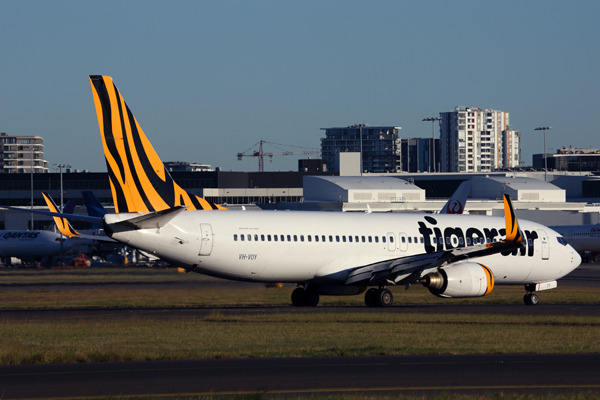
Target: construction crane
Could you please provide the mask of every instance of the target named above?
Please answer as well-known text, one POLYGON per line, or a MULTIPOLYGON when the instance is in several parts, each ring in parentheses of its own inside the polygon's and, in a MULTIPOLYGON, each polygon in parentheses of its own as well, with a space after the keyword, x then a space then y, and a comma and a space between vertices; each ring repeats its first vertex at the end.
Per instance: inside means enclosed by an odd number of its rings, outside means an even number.
POLYGON ((313 148, 280 144, 261 140, 243 153, 237 153, 237 158, 241 161, 243 157, 258 157, 258 168, 259 172, 264 172, 264 157, 270 157, 271 161, 273 156, 305 155, 320 154, 320 150, 313 148), (264 152, 263 144, 269 144, 283 151, 278 153, 264 152), (306 149, 301 151, 287 151, 278 147, 279 146, 283 146, 304 149, 306 149), (258 146, 258 150, 254 149, 258 146))

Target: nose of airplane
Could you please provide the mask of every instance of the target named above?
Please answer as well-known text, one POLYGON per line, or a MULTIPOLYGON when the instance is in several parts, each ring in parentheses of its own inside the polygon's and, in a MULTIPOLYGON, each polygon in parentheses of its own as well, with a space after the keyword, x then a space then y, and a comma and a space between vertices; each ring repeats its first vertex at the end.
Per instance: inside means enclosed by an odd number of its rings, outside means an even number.
POLYGON ((572 254, 573 264, 574 262, 574 268, 577 268, 581 263, 582 259, 580 255, 575 249, 571 248, 572 254))

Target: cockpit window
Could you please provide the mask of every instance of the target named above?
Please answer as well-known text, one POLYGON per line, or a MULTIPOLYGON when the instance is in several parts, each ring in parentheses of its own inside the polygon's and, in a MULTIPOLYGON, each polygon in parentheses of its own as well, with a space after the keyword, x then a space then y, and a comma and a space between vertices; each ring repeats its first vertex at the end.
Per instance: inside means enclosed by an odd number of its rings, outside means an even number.
POLYGON ((559 236, 557 238, 558 242, 564 246, 568 245, 567 244, 566 240, 563 237, 559 236))

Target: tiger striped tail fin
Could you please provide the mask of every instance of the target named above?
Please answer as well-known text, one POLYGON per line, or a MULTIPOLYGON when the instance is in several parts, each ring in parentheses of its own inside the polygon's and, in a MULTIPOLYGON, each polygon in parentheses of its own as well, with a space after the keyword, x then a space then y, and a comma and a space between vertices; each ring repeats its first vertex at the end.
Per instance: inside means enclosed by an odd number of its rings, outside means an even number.
POLYGON ((220 210, 225 208, 189 193, 176 184, 163 164, 109 76, 91 75, 90 80, 103 146, 116 213, 135 212, 156 212, 180 206, 187 206, 187 210, 220 210))
MULTIPOLYGON (((56 226, 59 231, 64 235, 68 237, 74 237, 80 235, 80 233, 74 230, 66 218, 59 217, 54 215, 53 219, 56 226)), ((42 194, 50 211, 55 213, 59 213, 60 211, 58 207, 48 193, 42 191, 42 194)))

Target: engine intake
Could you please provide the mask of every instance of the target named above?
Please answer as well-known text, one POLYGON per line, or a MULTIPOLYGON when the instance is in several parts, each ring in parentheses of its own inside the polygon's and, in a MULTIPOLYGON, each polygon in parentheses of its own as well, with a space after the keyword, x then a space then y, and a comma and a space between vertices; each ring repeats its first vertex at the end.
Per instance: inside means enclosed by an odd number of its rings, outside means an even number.
POLYGON ((421 278, 421 283, 430 290, 431 293, 437 296, 450 298, 481 297, 489 294, 493 290, 494 284, 494 277, 492 272, 488 267, 478 263, 470 262, 466 262, 453 265, 445 268, 441 268, 436 272, 431 273, 421 278))

